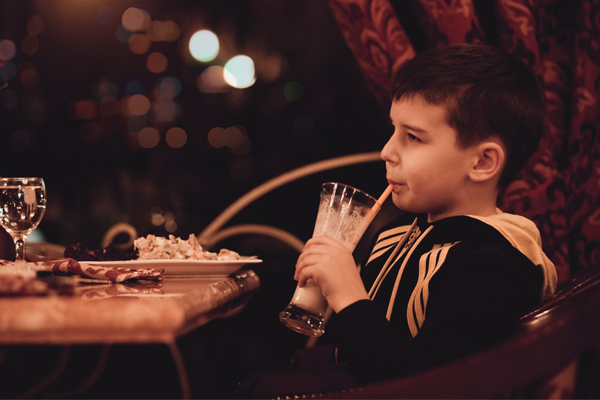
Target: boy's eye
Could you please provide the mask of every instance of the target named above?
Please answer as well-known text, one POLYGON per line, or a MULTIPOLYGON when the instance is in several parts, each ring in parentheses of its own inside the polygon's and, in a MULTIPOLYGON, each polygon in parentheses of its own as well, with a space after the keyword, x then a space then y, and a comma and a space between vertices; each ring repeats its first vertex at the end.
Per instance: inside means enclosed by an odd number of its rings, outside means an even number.
POLYGON ((410 141, 414 141, 419 142, 421 141, 419 138, 414 135, 410 133, 407 133, 407 136, 410 141))

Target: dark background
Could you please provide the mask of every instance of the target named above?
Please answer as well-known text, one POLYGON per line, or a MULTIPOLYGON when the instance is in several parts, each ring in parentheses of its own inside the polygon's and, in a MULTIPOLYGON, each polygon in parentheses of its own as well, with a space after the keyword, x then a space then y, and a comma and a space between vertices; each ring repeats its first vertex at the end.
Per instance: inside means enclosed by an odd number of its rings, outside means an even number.
MULTIPOLYGON (((357 65, 332 16, 326 2, 318 0, 297 2, 265 1, 124 1, 108 0, 31 1, 9 0, 0 2, 0 40, 10 39, 19 47, 11 62, 20 70, 3 92, 14 101, 0 101, 0 145, 3 150, 0 165, 1 176, 43 176, 48 190, 48 210, 37 231, 48 241, 64 245, 81 241, 90 247, 99 246, 103 233, 116 222, 130 222, 142 236, 151 233, 186 237, 199 232, 233 201, 260 184, 296 167, 336 156, 381 149, 388 135, 387 121, 369 93, 357 65), (99 103, 94 91, 99 82, 110 82, 118 88, 117 98, 126 99, 128 83, 140 82, 150 100, 155 83, 163 77, 176 77, 181 83, 181 93, 174 99, 179 109, 178 118, 170 124, 153 123, 151 111, 142 126, 156 127, 162 136, 159 145, 148 150, 131 144, 130 136, 136 133, 124 115, 106 116, 97 111, 91 119, 78 119, 72 114, 75 102, 87 100, 99 103), (182 30, 176 42, 154 42, 146 54, 133 54, 115 35, 125 9, 134 6, 146 10, 153 20, 174 20, 182 30), (255 59, 257 82, 247 89, 229 89, 221 93, 200 93, 195 80, 208 65, 223 64, 226 58, 243 53, 255 59), (236 155, 228 147, 212 148, 206 137, 213 127, 227 127, 243 125, 252 144, 249 154, 236 155), (212 29, 221 39, 222 52, 213 62, 203 63, 191 59, 187 46, 190 35, 200 29, 212 29), (43 29, 37 36, 37 51, 26 55, 19 46, 28 33, 27 24, 33 14, 43 18, 43 29), (159 74, 150 73, 145 66, 146 55, 156 50, 166 55, 169 62, 167 70, 159 74), (182 148, 172 149, 164 142, 165 131, 174 126, 185 129, 188 141, 182 148), (151 223, 151 210, 173 214, 178 229, 172 232, 151 223), (283 95, 286 83, 298 81, 305 92, 298 101, 290 101, 283 95), (24 67, 33 65, 39 78, 35 86, 21 84, 20 74, 24 67), (83 126, 92 122, 101 130, 97 140, 82 140, 83 126), (113 16, 99 24, 96 10, 101 6, 109 6, 113 16), (293 126, 300 116, 310 123, 300 128, 293 126)), ((259 222, 277 225, 296 232, 303 240, 310 236, 310 224, 303 224, 315 216, 318 187, 323 180, 339 180, 378 195, 386 186, 382 163, 373 171, 362 167, 352 173, 325 175, 278 190, 243 213, 233 222, 259 222), (286 211, 274 216, 275 210, 286 211)))

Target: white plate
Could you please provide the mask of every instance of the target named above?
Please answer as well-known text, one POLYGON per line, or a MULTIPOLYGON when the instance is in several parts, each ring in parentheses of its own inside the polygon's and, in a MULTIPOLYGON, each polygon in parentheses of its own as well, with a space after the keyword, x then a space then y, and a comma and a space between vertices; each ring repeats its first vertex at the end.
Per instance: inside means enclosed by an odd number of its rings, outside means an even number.
POLYGON ((148 268, 164 268, 163 276, 189 277, 193 276, 212 277, 225 277, 235 272, 245 265, 252 264, 263 263, 260 259, 248 257, 243 257, 239 260, 192 260, 184 259, 180 260, 164 259, 140 260, 114 261, 80 261, 79 263, 83 265, 92 265, 139 269, 148 268))

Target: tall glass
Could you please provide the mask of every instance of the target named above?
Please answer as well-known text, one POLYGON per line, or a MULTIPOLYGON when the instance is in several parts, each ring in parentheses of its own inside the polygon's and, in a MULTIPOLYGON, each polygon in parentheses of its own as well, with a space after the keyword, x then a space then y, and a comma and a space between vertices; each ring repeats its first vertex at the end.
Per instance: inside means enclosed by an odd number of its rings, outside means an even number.
MULTIPOLYGON (((339 183, 329 182, 322 185, 318 213, 313 233, 313 237, 325 234, 339 241, 352 252, 368 226, 378 211, 377 200, 371 195, 350 186, 339 183)), ((320 336, 324 333, 325 315, 328 305, 319 287, 310 278, 303 288, 297 287, 290 303, 279 315, 280 321, 294 331, 309 336, 320 336)))
POLYGON ((45 184, 42 178, 36 177, 25 177, 21 178, 0 178, 0 224, 11 236, 15 244, 17 262, 25 262, 25 253, 24 255, 25 244, 28 236, 38 225, 42 219, 46 209, 46 197, 45 184))

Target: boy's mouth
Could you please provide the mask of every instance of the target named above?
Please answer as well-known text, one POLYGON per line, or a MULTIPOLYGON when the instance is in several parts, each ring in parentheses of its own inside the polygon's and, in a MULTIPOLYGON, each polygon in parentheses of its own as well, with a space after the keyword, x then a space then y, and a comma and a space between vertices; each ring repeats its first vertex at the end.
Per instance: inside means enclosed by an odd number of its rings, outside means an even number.
POLYGON ((388 183, 391 185, 393 185, 393 191, 397 191, 403 184, 388 179, 388 183))

